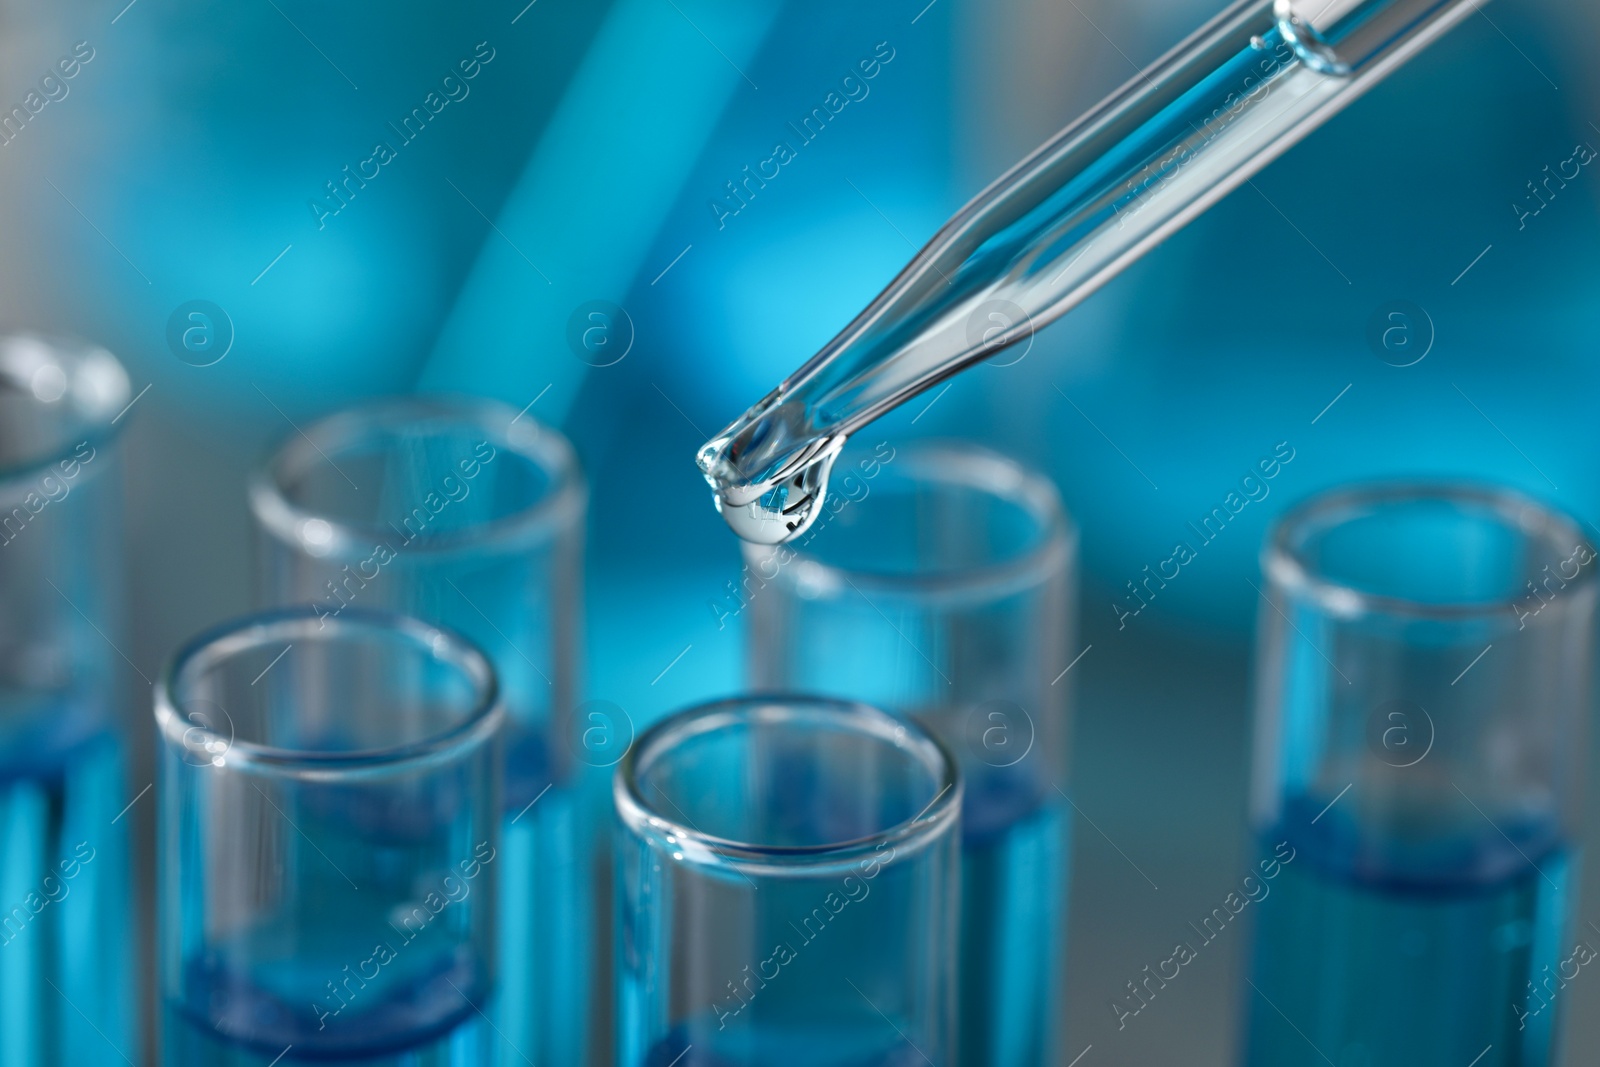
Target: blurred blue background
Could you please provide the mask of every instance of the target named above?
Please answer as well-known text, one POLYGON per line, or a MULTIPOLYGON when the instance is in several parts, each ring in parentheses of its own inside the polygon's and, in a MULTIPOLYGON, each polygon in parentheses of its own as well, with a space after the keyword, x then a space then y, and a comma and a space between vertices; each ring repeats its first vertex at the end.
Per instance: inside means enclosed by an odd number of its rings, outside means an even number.
MULTIPOLYGON (((140 394, 127 431, 133 612, 129 657, 151 676, 184 636, 250 606, 251 540, 243 487, 247 469, 294 427, 367 396, 423 389, 493 394, 572 435, 592 479, 586 697, 617 702, 640 726, 670 709, 741 685, 739 621, 717 616, 739 556, 690 460, 697 446, 829 339, 962 203, 1027 151, 1215 12, 1213 0, 897 0, 874 4, 756 0, 467 0, 458 4, 0 0, 0 106, 47 98, 0 143, 0 321, 83 335, 121 355, 140 394), (169 343, 169 321, 196 299, 220 306, 227 355, 209 367, 169 343), (807 144, 790 128, 874 56, 879 73, 807 144), (728 192, 784 141, 795 151, 776 176, 736 201, 728 192), (603 360, 578 342, 593 301, 611 303, 603 360), (39 87, 66 56, 80 58, 74 77, 39 87)), ((1600 521, 1600 462, 1584 406, 1600 394, 1600 177, 1585 166, 1541 206, 1528 188, 1600 137, 1599 9, 1553 0, 1502 0, 1483 11, 1063 320, 1011 367, 980 367, 869 431, 874 440, 929 435, 974 437, 1050 472, 1081 527, 1084 570, 1074 795, 1100 831, 1080 829, 1074 861, 1068 1043, 1100 1064, 1230 1063, 1239 1016, 1236 944, 1201 961, 1211 978, 1173 989, 1120 1033, 1109 1002, 1244 870, 1249 653, 1260 534, 1284 505, 1354 478, 1444 472, 1505 482, 1600 521), (1119 629, 1120 598, 1281 442, 1295 458, 1201 556, 1119 629), (1410 301, 1427 357, 1405 368, 1368 338, 1393 301, 1410 301)), ((1568 1048, 1600 1041, 1600 979, 1570 990, 1568 1048)), ((128 671, 136 787, 149 777, 148 689, 128 671)), ((1600 889, 1591 878, 1581 914, 1600 918, 1600 889)))

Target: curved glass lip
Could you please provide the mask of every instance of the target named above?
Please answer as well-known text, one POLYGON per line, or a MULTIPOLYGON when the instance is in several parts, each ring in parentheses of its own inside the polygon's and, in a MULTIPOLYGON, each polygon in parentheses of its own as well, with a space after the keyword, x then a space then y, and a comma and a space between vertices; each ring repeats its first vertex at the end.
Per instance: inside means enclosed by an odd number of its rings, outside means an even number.
MULTIPOLYGON (((857 584, 891 596, 915 597, 996 595, 1039 583, 1053 570, 1070 566, 1078 541, 1078 530, 1065 509, 1058 489, 1049 478, 1000 453, 962 440, 920 439, 904 445, 903 454, 890 462, 901 464, 900 476, 929 483, 964 486, 1022 507, 1040 530, 1037 543, 1012 556, 973 566, 932 573, 852 569, 829 563, 797 547, 785 571, 804 563, 808 580, 823 586, 834 595, 857 584)), ((786 547, 757 545, 741 543, 747 559, 760 559, 786 547)), ((814 535, 826 537, 825 520, 821 520, 814 535)))
POLYGON ((870 705, 825 697, 796 694, 752 694, 693 706, 663 719, 642 733, 617 767, 612 794, 621 823, 634 834, 671 835, 685 859, 703 866, 787 869, 829 867, 875 853, 882 846, 918 845, 950 829, 960 814, 963 785, 955 758, 937 737, 913 721, 897 718, 870 705), (681 812, 666 814, 646 801, 638 785, 641 774, 679 742, 744 719, 780 723, 801 718, 835 720, 843 731, 885 742, 923 764, 940 788, 919 815, 861 838, 806 846, 776 846, 734 840, 702 832, 688 823, 681 812))
MULTIPOLYGON (((109 360, 121 374, 116 398, 107 404, 123 401, 117 414, 105 419, 88 419, 84 421, 84 438, 94 447, 107 447, 120 436, 121 428, 116 424, 127 410, 127 402, 131 391, 125 368, 119 359, 105 347, 77 338, 26 330, 0 333, 0 345, 19 339, 31 340, 49 348, 58 358, 68 362, 81 363, 86 356, 92 353, 109 360)), ((10 466, 0 467, 0 500, 10 499, 20 484, 33 482, 58 463, 73 458, 79 441, 70 439, 62 448, 37 454, 10 466)))
POLYGON ((499 734, 504 716, 498 678, 486 654, 461 635, 408 616, 352 609, 332 618, 322 618, 309 608, 290 608, 259 612, 225 622, 198 634, 171 657, 155 684, 154 711, 158 730, 167 745, 193 752, 197 740, 214 739, 222 745, 227 770, 256 770, 273 775, 306 777, 343 776, 369 771, 391 773, 441 761, 486 742, 499 734), (248 649, 294 642, 313 642, 334 636, 357 633, 398 634, 411 639, 422 653, 449 660, 467 677, 478 695, 471 710, 447 730, 394 747, 338 752, 287 749, 219 736, 215 731, 186 719, 173 695, 178 682, 185 674, 248 649))
POLYGON ((509 450, 538 466, 550 479, 549 491, 514 513, 450 533, 417 539, 406 545, 405 552, 441 554, 500 545, 508 549, 546 542, 582 514, 588 492, 573 445, 562 433, 489 398, 464 396, 402 396, 382 399, 335 412, 289 436, 251 472, 248 485, 249 504, 259 526, 295 550, 319 558, 365 557, 372 549, 373 539, 393 536, 393 527, 364 525, 334 519, 294 503, 285 493, 282 481, 319 463, 332 462, 328 457, 380 431, 420 422, 471 425, 498 449, 509 450), (314 518, 326 524, 330 537, 313 546, 301 535, 306 523, 314 518))
MULTIPOLYGON (((1356 484, 1318 493, 1282 514, 1270 530, 1262 548, 1261 567, 1271 586, 1316 602, 1336 616, 1389 615, 1421 620, 1456 621, 1505 613, 1505 599, 1426 602, 1376 593, 1322 577, 1301 552, 1308 534, 1388 506, 1428 501, 1457 505, 1473 505, 1494 513, 1509 528, 1532 540, 1547 539, 1553 551, 1569 552, 1580 543, 1588 543, 1576 518, 1507 486, 1461 480, 1410 479, 1356 484), (1558 547, 1565 538, 1571 538, 1569 547, 1558 547)), ((1568 581, 1585 587, 1594 585, 1599 566, 1568 581)))

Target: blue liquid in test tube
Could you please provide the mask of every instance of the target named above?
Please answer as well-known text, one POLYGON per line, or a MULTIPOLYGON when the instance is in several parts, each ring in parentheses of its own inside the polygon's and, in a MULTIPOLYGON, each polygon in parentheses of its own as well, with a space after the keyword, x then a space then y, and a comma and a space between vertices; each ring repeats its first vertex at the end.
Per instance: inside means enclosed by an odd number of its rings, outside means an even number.
POLYGON ((930 727, 956 754, 964 779, 960 953, 960 1061, 1004 1067, 1046 1067, 1059 1053, 1071 810, 1066 795, 1072 678, 1063 671, 1080 650, 1072 647, 1075 534, 1052 484, 981 448, 915 443, 845 451, 835 465, 837 489, 813 529, 795 546, 744 545, 746 572, 761 585, 748 595, 748 672, 757 691, 802 691, 867 700, 930 727))
POLYGON ((71 341, 17 335, 0 338, 0 1067, 35 1067, 142 1060, 132 968, 139 947, 131 910, 126 808, 117 694, 124 665, 111 640, 120 640, 120 478, 115 421, 131 399, 127 376, 106 351, 71 341))
POLYGON ((921 729, 866 706, 819 699, 755 697, 692 708, 647 730, 620 765, 615 788, 618 817, 618 1050, 621 1067, 874 1067, 953 1062, 960 783, 950 754, 921 729))
POLYGON ((1247 1061, 1253 1067, 1293 1067, 1329 1062, 1377 1067, 1506 1067, 1552 1064, 1563 1002, 1557 968, 1584 936, 1570 927, 1593 658, 1594 552, 1578 523, 1508 491, 1421 483, 1350 489, 1326 494, 1288 514, 1270 535, 1264 555, 1269 600, 1260 613, 1253 814, 1271 892, 1253 909, 1257 926, 1248 1004, 1247 1061))
POLYGON ((632 731, 575 727, 572 719, 580 662, 582 549, 587 490, 573 451, 565 437, 506 405, 483 400, 412 398, 383 401, 322 419, 289 439, 255 476, 250 495, 260 535, 259 597, 266 604, 299 605, 328 620, 365 607, 402 612, 463 633, 487 652, 501 681, 508 721, 499 930, 501 963, 498 1062, 585 1065, 594 1052, 600 1004, 593 987, 609 977, 597 962, 609 959, 601 919, 610 882, 602 851, 606 779, 632 731))
POLYGON ((489 1025, 498 996, 495 923, 503 857, 500 845, 502 711, 492 669, 483 655, 460 639, 418 621, 351 611, 329 623, 308 612, 259 615, 203 636, 180 652, 158 686, 161 939, 164 1062, 171 1067, 261 1067, 274 1062, 358 1062, 379 1067, 474 1067, 491 1061, 500 1040, 489 1025))

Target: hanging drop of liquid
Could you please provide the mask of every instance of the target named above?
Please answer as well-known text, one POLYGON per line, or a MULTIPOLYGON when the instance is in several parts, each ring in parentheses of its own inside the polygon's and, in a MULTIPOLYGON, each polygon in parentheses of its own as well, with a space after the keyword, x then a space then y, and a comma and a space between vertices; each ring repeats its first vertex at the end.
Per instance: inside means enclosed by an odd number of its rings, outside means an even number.
POLYGON ((743 540, 759 544, 777 544, 802 535, 821 513, 821 505, 825 499, 827 476, 835 455, 830 454, 782 481, 754 486, 729 486, 718 489, 715 497, 717 508, 729 526, 743 540))
POLYGON ((796 414, 795 407, 770 396, 721 436, 704 445, 696 460, 713 491, 716 507, 730 528, 744 541, 771 546, 801 536, 820 516, 832 463, 845 442, 844 435, 809 437, 790 424, 796 414), (752 477, 743 472, 751 467, 764 472, 752 477))

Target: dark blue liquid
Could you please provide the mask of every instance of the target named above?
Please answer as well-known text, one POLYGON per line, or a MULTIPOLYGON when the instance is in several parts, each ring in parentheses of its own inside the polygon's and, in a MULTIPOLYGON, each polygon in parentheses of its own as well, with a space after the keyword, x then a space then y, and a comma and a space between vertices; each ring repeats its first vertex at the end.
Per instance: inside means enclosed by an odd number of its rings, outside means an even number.
POLYGON ((126 847, 127 818, 112 822, 131 799, 123 787, 120 743, 100 728, 100 717, 72 704, 0 701, 0 1016, 0 1065, 43 1065, 140 1061, 130 963, 137 943, 130 921, 126 847))
MULTIPOLYGON (((1054 1062, 1058 1040, 1058 984, 1062 972, 1070 823, 1068 801, 1038 778, 1027 761, 1014 767, 966 766, 962 820, 961 887, 958 997, 960 1062, 996 1067, 1043 1067, 1054 1062)), ((804 767, 781 768, 784 779, 774 793, 774 825, 825 826, 824 836, 843 841, 862 836, 885 819, 883 812, 817 810, 815 799, 828 791, 805 778, 804 767)))
MULTIPOLYGON (((1030 775, 987 767, 969 773, 964 811, 958 988, 962 1063, 996 1067, 1041 1067, 1051 1063, 1065 888, 1068 818, 1065 800, 1050 804, 1030 775)), ((776 930, 769 939, 790 938, 800 958, 773 981, 773 992, 757 992, 749 1010, 735 1012, 722 1027, 711 1017, 682 1023, 632 1067, 875 1067, 923 1064, 939 1051, 929 1040, 920 1052, 911 1043, 921 1040, 906 1022, 897 1022, 909 1041, 851 991, 840 976, 874 971, 873 949, 845 931, 829 930, 807 943, 801 931, 776 930), (771 1021, 779 1010, 807 1022, 787 1025, 771 1021), (771 998, 785 998, 781 1010, 771 998)), ((779 804, 794 803, 793 821, 832 826, 841 837, 860 833, 852 821, 860 812, 815 812, 813 799, 818 793, 789 783, 773 792, 779 804)), ((823 890, 800 893, 790 914, 803 914, 823 890)), ((904 922, 903 913, 875 911, 870 922, 904 922)), ((739 1008, 735 994, 717 990, 723 1009, 739 1008)))
MULTIPOLYGON (((319 1050, 285 1040, 280 1044, 265 1046, 231 1040, 184 1012, 168 1007, 163 1035, 164 1063, 176 1067, 260 1067, 308 1062, 361 1064, 370 1067, 477 1067, 489 1063, 497 1038, 481 1016, 461 1017, 452 1028, 407 1045, 395 1046, 380 1041, 378 1049, 349 1048, 341 1051, 319 1050)), ((485 1011, 492 1011, 492 1006, 484 1004, 485 1011)))
POLYGON ((202 1027, 235 1042, 277 1052, 287 1045, 328 1057, 367 1056, 426 1046, 487 1007, 481 965, 465 954, 416 959, 427 947, 407 946, 396 936, 389 943, 399 947, 393 962, 381 968, 357 966, 357 974, 338 968, 338 958, 310 951, 285 953, 279 960, 259 961, 251 973, 241 973, 212 960, 191 961, 181 982, 189 1001, 173 1007, 202 1027), (377 974, 373 982, 360 981, 360 970, 377 974), (383 974, 383 970, 405 968, 404 974, 383 974))
MULTIPOLYGON (((183 961, 180 973, 170 976, 163 1039, 164 1062, 172 1067, 262 1067, 282 1055, 285 1062, 322 1061, 443 1067, 478 1067, 496 1052, 490 1024, 497 1012, 488 947, 462 927, 477 893, 488 892, 498 856, 445 886, 437 868, 418 873, 406 865, 408 849, 376 849, 358 890, 330 862, 300 865, 285 911, 229 912, 224 899, 203 916, 179 911, 178 922, 209 921, 204 950, 183 961)), ((322 830, 311 816, 319 806, 307 803, 297 826, 307 837, 322 830)), ((322 850, 336 856, 345 842, 323 833, 322 850)), ((188 937, 199 942, 200 929, 188 929, 188 937)))
POLYGON ((1551 1062, 1558 1005, 1520 1019, 1518 1013, 1540 1007, 1527 985, 1559 961, 1570 865, 1568 852, 1548 825, 1502 826, 1504 837, 1486 821, 1453 837, 1410 844, 1363 835, 1335 809, 1311 823, 1324 804, 1308 800, 1290 805, 1284 824, 1263 838, 1268 856, 1277 843, 1288 839, 1296 854, 1271 883, 1271 895, 1257 906, 1253 989, 1244 989, 1250 999, 1247 1062, 1254 1067, 1312 1067, 1466 1067, 1527 1067, 1551 1062))
MULTIPOLYGON (((676 1067, 866 1067, 953 1062, 955 901, 952 893, 958 842, 947 834, 892 852, 875 849, 872 860, 829 865, 789 877, 766 877, 753 885, 732 872, 673 866, 655 841, 626 836, 619 851, 618 1010, 619 1063, 625 1067, 676 1067)), ((819 793, 771 790, 772 825, 799 825, 793 808, 817 807, 819 793)), ((870 795, 859 803, 818 809, 813 826, 849 825, 880 799, 870 795)), ((770 779, 782 780, 795 764, 779 761, 770 779)), ((721 768, 696 767, 710 778, 721 768)))
POLYGON ((995 1067, 1041 1067, 1054 1061, 1057 980, 1061 972, 1061 926, 1066 909, 1066 860, 1070 822, 1066 803, 1053 790, 1045 797, 1033 784, 1011 769, 983 774, 969 770, 963 814, 960 989, 960 1062, 995 1067))
MULTIPOLYGON (((963 767, 965 790, 962 817, 961 887, 958 992, 960 1062, 995 1067, 1044 1067, 1054 1062, 1058 1040, 1057 1001, 1064 951, 1063 928, 1067 899, 1067 861, 1070 827, 1068 803, 1024 763, 1000 769, 977 763, 963 767)), ((861 833, 840 828, 841 839, 861 833)))
POLYGON ((680 1028, 651 1048, 637 1067, 824 1067, 911 1067, 928 1062, 908 1042, 893 1035, 883 1036, 887 1026, 865 1028, 861 1031, 806 1027, 742 1027, 737 1034, 717 1031, 714 1023, 689 1029, 680 1028))

